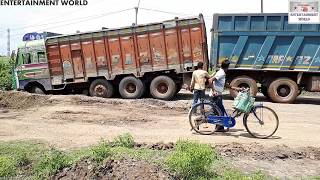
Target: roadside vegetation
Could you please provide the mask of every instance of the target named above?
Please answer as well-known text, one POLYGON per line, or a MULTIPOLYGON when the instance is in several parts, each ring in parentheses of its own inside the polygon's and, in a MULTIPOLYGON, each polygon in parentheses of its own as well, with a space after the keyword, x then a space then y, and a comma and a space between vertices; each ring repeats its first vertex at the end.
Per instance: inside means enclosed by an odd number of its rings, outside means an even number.
POLYGON ((10 59, 11 58, 0 56, 0 90, 8 90, 12 89, 12 74, 11 76, 12 71, 13 63, 10 59))
MULTIPOLYGON (((53 147, 49 147, 42 143, 25 141, 23 142, 6 142, 0 143, 0 178, 18 177, 24 179, 48 179, 60 172, 65 168, 74 166, 78 162, 84 159, 90 159, 95 162, 97 166, 110 159, 116 160, 126 157, 144 161, 153 164, 171 174, 174 179, 196 179, 203 180, 207 179, 228 180, 238 179, 245 180, 255 180, 274 179, 260 171, 250 174, 246 174, 229 166, 217 153, 211 146, 193 141, 181 140, 176 143, 173 149, 165 150, 155 150, 151 149, 146 146, 136 147, 133 137, 129 134, 124 134, 117 137, 111 142, 104 140, 93 146, 76 150, 64 151, 59 150, 53 147)), ((320 179, 316 177, 313 179, 320 179)))

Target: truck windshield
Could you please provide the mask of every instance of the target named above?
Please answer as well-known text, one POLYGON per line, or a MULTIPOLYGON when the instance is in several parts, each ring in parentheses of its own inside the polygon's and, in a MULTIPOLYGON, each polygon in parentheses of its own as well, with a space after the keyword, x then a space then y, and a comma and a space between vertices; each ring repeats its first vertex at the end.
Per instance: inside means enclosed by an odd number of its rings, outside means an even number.
POLYGON ((18 52, 16 60, 16 65, 29 64, 46 63, 47 61, 45 54, 45 52, 41 51, 31 53, 31 52, 26 53, 19 51, 18 52))

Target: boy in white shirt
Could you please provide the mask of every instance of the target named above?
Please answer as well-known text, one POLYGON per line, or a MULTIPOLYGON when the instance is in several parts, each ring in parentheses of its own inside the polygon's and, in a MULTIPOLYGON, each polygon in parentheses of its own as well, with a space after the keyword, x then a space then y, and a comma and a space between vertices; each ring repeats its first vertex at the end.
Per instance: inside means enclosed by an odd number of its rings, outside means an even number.
MULTIPOLYGON (((228 70, 230 63, 230 61, 229 60, 225 60, 223 61, 222 61, 220 70, 217 72, 211 80, 212 80, 212 87, 210 95, 212 98, 212 99, 221 110, 223 114, 221 115, 227 115, 226 111, 223 104, 222 97, 222 93, 224 89, 225 86, 230 89, 239 91, 242 89, 237 87, 232 87, 227 84, 227 85, 225 84, 226 78, 226 73, 228 70)), ((219 132, 225 132, 224 127, 219 125, 216 126, 216 131, 219 132)))

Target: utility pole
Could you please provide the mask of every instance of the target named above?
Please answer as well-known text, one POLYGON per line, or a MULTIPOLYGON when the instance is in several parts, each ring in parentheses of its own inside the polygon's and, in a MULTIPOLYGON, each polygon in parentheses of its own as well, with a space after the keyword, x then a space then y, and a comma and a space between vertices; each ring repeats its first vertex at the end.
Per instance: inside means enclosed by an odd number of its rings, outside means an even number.
POLYGON ((135 25, 137 25, 138 11, 138 7, 135 7, 135 25))
POLYGON ((263 13, 263 0, 261 0, 261 13, 263 13))
POLYGON ((7 55, 9 58, 11 53, 10 50, 10 30, 8 27, 7 32, 7 55))
POLYGON ((140 0, 138 0, 138 4, 136 8, 135 6, 135 25, 137 25, 138 21, 138 13, 140 2, 140 0))

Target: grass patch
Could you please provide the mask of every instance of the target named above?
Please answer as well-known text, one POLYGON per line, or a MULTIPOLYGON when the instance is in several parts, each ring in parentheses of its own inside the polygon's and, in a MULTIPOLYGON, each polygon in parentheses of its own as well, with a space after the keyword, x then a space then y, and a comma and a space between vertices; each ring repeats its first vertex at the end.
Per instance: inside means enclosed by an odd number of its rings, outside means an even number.
POLYGON ((11 158, 7 156, 0 156, 0 177, 6 177, 13 176, 15 175, 17 170, 16 168, 16 164, 14 160, 14 159, 11 158))
POLYGON ((120 135, 114 138, 113 142, 112 140, 112 145, 118 147, 122 147, 133 148, 134 146, 134 139, 132 135, 128 133, 126 133, 121 135, 120 135))
POLYGON ((34 168, 35 173, 38 178, 43 179, 45 178, 53 175, 64 168, 72 165, 71 162, 72 162, 70 158, 65 152, 60 151, 53 148, 42 157, 36 164, 34 168))
POLYGON ((175 151, 170 155, 166 161, 166 163, 170 170, 176 174, 179 178, 186 179, 202 179, 202 178, 206 179, 210 177, 215 176, 214 175, 211 169, 212 166, 215 161, 218 160, 216 152, 208 145, 190 141, 178 141, 175 147, 175 151))
MULTIPOLYGON (((20 142, 0 143, 0 178, 13 177, 17 175, 32 179, 48 179, 64 168, 74 165, 84 158, 91 158, 97 162, 96 165, 100 165, 106 158, 117 159, 129 157, 138 160, 143 160, 155 164, 164 169, 171 171, 178 179, 206 179, 229 180, 237 179, 244 180, 256 180, 273 179, 260 171, 250 174, 246 174, 240 171, 230 168, 226 161, 219 157, 213 148, 208 145, 192 141, 178 141, 173 150, 155 150, 144 148, 134 148, 130 145, 133 140, 131 137, 122 135, 121 138, 117 137, 114 141, 110 142, 102 140, 97 144, 93 146, 76 150, 68 151, 61 151, 54 148, 47 148, 45 144, 30 142, 20 142), (20 167, 30 167, 27 170, 20 167), (118 144, 118 146, 113 145, 118 144)), ((308 178, 314 180, 319 180, 319 177, 308 178)))
POLYGON ((93 159, 98 162, 101 162, 102 161, 111 155, 110 148, 110 146, 108 142, 104 140, 101 140, 98 145, 93 146, 90 150, 91 154, 90 154, 93 159))
POLYGON ((224 172, 214 179, 219 180, 236 180, 234 179, 241 180, 271 180, 275 178, 269 177, 261 171, 257 171, 250 174, 245 174, 242 172, 238 170, 228 168, 224 170, 224 172))

